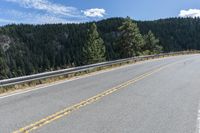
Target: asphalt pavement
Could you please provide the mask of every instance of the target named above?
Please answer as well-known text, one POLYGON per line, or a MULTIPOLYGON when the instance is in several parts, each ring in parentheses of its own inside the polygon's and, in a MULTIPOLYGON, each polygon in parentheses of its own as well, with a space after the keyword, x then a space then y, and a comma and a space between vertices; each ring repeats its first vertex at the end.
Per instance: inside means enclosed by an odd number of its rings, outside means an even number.
POLYGON ((70 81, 65 81, 61 83, 34 90, 24 93, 20 93, 8 96, 0 96, 0 133, 9 133, 15 131, 21 131, 31 124, 39 124, 31 129, 30 132, 43 133, 200 133, 200 127, 199 123, 200 119, 200 55, 184 55, 146 61, 117 68, 70 81), (78 106, 66 114, 66 109, 80 103, 81 102, 91 98, 93 97, 93 101, 91 100, 82 106, 78 106), (42 119, 48 118, 50 116, 56 117, 55 118, 44 123, 40 123, 42 119), (109 93, 102 94, 102 92, 112 89, 109 93), (56 116, 59 112, 64 110, 63 114, 56 116), (99 98, 93 96, 97 96, 98 96, 101 94, 99 98))

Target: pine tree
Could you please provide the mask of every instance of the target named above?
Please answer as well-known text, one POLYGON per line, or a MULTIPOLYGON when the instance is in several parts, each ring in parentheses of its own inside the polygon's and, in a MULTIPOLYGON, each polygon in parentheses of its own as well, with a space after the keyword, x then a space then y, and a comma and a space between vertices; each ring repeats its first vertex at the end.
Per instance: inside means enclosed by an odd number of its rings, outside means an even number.
POLYGON ((133 23, 131 19, 128 16, 123 23, 122 26, 119 27, 119 33, 120 33, 118 41, 117 41, 119 53, 120 58, 124 58, 131 57, 138 55, 141 53, 141 47, 142 47, 144 43, 142 35, 140 33, 139 28, 138 28, 136 23, 133 23))
POLYGON ((161 52, 162 50, 162 48, 159 44, 159 38, 158 40, 150 30, 147 35, 144 36, 145 44, 143 48, 144 53, 147 54, 157 54, 161 52))
POLYGON ((97 27, 95 23, 93 23, 87 33, 87 39, 85 45, 84 43, 83 52, 83 59, 84 59, 83 63, 85 64, 89 64, 105 61, 105 50, 104 41, 101 39, 97 30, 97 27))
POLYGON ((3 51, 0 47, 0 79, 2 79, 7 78, 8 68, 4 58, 3 57, 3 51))

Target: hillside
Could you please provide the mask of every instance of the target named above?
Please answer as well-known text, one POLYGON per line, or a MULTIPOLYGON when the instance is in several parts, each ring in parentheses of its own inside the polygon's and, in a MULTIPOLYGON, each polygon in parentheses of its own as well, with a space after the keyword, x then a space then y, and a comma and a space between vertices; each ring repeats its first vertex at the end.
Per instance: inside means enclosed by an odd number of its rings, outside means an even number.
MULTIPOLYGON (((19 76, 32 74, 40 72, 53 70, 70 67, 83 65, 88 63, 84 63, 83 53, 83 49, 84 45, 87 40, 87 35, 86 33, 90 27, 91 23, 84 23, 82 24, 57 24, 35 25, 27 25, 23 24, 19 25, 8 25, 0 28, 0 75, 0 79, 9 78, 19 76)), ((135 21, 138 25, 139 28, 142 35, 146 34, 151 30, 160 41, 160 44, 163 48, 163 52, 177 51, 195 49, 200 49, 200 18, 191 19, 193 18, 171 18, 169 19, 165 19, 153 21, 135 21)), ((125 20, 122 18, 111 18, 109 19, 100 21, 96 23, 99 34, 102 39, 103 39, 106 51, 105 54, 106 60, 111 60, 120 58, 119 53, 116 49, 116 42, 119 36, 118 28, 119 28, 125 20)))

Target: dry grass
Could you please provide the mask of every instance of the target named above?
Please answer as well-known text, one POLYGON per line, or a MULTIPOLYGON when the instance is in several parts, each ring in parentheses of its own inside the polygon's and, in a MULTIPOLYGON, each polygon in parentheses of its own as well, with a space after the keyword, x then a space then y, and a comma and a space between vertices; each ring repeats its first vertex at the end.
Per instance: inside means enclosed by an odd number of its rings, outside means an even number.
MULTIPOLYGON (((152 59, 156 59, 154 58, 147 58, 149 59, 144 59, 136 61, 127 61, 122 63, 114 64, 109 66, 99 67, 84 71, 80 72, 76 72, 71 74, 68 74, 61 76, 54 77, 38 80, 28 82, 15 85, 4 87, 0 87, 0 94, 10 92, 17 90, 30 88, 31 87, 35 87, 39 85, 51 83, 57 82, 58 81, 70 79, 77 76, 80 76, 88 74, 99 71, 109 69, 114 68, 125 65, 130 64, 131 64, 142 61, 152 59)), ((158 58, 168 57, 169 55, 166 55, 167 56, 155 57, 158 58)), ((169 56, 176 56, 181 54, 173 54, 175 55, 171 55, 169 56)), ((189 53, 184 53, 187 54, 189 53)), ((194 53, 196 53, 195 51, 194 53)))

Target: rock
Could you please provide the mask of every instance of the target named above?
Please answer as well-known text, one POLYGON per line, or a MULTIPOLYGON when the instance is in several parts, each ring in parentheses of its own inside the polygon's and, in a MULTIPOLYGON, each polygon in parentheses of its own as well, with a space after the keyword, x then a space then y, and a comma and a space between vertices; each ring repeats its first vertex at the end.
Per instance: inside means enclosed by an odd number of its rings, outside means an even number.
POLYGON ((4 35, 0 35, 0 45, 4 51, 4 52, 8 50, 10 46, 11 40, 9 36, 4 35))

